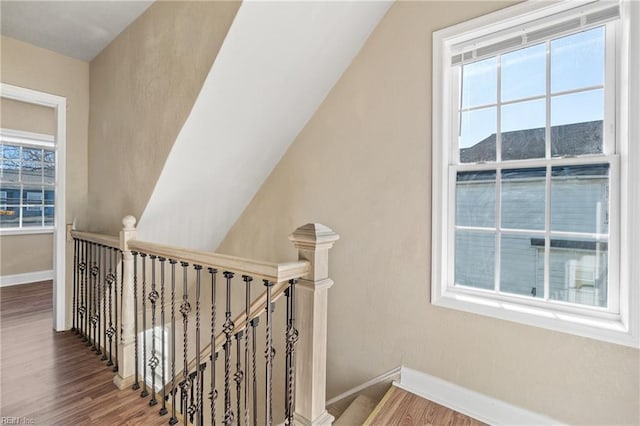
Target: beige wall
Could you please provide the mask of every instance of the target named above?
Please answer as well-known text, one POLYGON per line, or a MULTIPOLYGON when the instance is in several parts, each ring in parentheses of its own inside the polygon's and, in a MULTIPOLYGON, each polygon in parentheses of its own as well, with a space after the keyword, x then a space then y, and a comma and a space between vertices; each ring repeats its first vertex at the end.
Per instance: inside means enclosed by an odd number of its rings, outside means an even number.
MULTIPOLYGON (((67 131, 66 150, 67 168, 65 177, 66 187, 66 222, 70 223, 74 217, 82 217, 86 203, 87 187, 87 141, 89 94, 89 63, 78 60, 7 37, 1 37, 1 82, 66 97, 67 101, 67 131)), ((0 274, 7 275, 52 269, 52 234, 22 236, 0 236, 0 274)), ((52 116, 47 114, 47 108, 26 105, 12 101, 2 100, 2 126, 43 133, 53 133, 55 129, 52 116)))
POLYGON ((332 397, 383 372, 403 364, 516 405, 573 424, 640 424, 640 371, 639 350, 433 306, 430 301, 431 139, 431 32, 506 5, 498 2, 404 2, 395 4, 227 236, 218 251, 238 255, 276 260, 292 259, 296 254, 286 237, 296 227, 307 222, 322 222, 342 235, 331 253, 331 276, 336 283, 330 292, 328 374, 328 397, 332 397))
POLYGON ((91 112, 89 134, 90 145, 89 150, 89 200, 91 211, 91 230, 113 234, 121 230, 121 218, 130 213, 139 219, 150 197, 168 154, 201 88, 240 4, 239 2, 157 2, 120 35, 91 62, 91 112))

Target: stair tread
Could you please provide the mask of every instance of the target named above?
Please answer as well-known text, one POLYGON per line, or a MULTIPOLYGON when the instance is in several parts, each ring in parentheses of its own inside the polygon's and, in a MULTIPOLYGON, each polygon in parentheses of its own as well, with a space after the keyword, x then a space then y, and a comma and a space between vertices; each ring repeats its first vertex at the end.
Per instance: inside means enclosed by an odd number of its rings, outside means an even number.
POLYGON ((393 385, 363 424, 368 426, 379 425, 449 425, 472 426, 482 426, 484 423, 458 412, 416 395, 394 386, 393 385))
POLYGON ((371 398, 365 395, 360 395, 354 399, 354 400, 342 414, 333 424, 335 426, 350 426, 361 425, 373 411, 377 404, 377 402, 371 398))

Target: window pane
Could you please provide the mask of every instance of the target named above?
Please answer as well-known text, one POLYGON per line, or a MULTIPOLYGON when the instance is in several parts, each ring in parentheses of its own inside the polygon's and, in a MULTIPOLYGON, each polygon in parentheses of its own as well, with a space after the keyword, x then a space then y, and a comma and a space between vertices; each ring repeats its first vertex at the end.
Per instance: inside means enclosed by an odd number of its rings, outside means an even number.
POLYGON ((43 209, 40 205, 39 207, 23 207, 22 212, 23 217, 22 218, 22 227, 38 227, 42 226, 43 216, 43 209))
POLYGON ((54 224, 55 213, 54 209, 55 210, 53 206, 45 206, 44 215, 45 226, 53 226, 54 224))
POLYGON ((493 57, 488 59, 464 65, 462 72, 462 108, 466 108, 483 105, 494 104, 497 102, 497 58, 493 57))
POLYGON ((551 92, 555 92, 575 89, 591 86, 604 84, 605 32, 604 26, 593 29, 551 41, 551 59, 551 92))
POLYGON ((544 238, 528 235, 503 235, 501 237, 500 257, 501 269, 500 282, 500 291, 510 293, 535 297, 540 298, 544 297, 544 238), (542 240, 542 246, 538 245, 540 240, 542 240))
POLYGON ((2 181, 7 182, 19 182, 20 176, 20 160, 10 160, 4 159, 2 163, 3 174, 2 175, 2 181))
POLYGON ((546 49, 544 43, 502 55, 501 60, 501 97, 503 101, 506 101, 535 96, 544 95, 546 90, 546 49))
POLYGON ((590 91, 555 97, 551 99, 551 144, 552 156, 579 155, 602 153, 603 143, 602 139, 603 131, 604 105, 603 90, 590 91))
POLYGON ((497 118, 496 107, 490 107, 461 113, 460 152, 460 162, 464 163, 490 161, 495 161, 496 157, 496 140, 497 118))
POLYGON ((43 163, 44 171, 44 184, 55 184, 55 154, 53 151, 49 151, 45 150, 44 153, 44 165, 43 163))
POLYGON ((42 183, 42 162, 28 161, 23 161, 22 168, 22 182, 29 183, 42 183))
POLYGON ((5 207, 4 204, 0 210, 0 228, 8 228, 19 227, 19 206, 12 206, 10 205, 5 207))
POLYGON ((501 186, 502 197, 501 218, 501 228, 521 229, 544 230, 545 226, 545 186, 546 168, 534 168, 532 169, 517 169, 503 170, 501 175, 502 179, 501 186))
POLYGON ((544 99, 533 101, 516 103, 503 106, 501 115, 502 155, 502 160, 511 160, 533 158, 545 158, 545 136, 546 108, 544 99))
POLYGON ((19 186, 13 186, 4 184, 0 186, 0 191, 6 195, 6 199, 5 204, 11 204, 16 205, 20 204, 21 197, 20 195, 21 191, 19 186))
POLYGON ((23 193, 23 204, 30 204, 41 205, 43 202, 43 192, 41 188, 24 188, 23 193))
POLYGON ((18 146, 6 145, 7 144, 3 145, 3 158, 6 159, 15 160, 19 160, 20 158, 20 149, 18 146))
POLYGON ((495 227, 496 193, 496 171, 482 171, 480 172, 460 172, 457 174, 456 191, 456 226, 462 226, 491 227, 495 227))
POLYGON ((495 247, 495 233, 487 233, 464 231, 456 230, 455 255, 455 284, 479 288, 490 289, 494 289, 494 269, 495 247))
POLYGON ((551 196, 551 231, 585 232, 590 233, 601 233, 606 234, 608 230, 608 216, 609 164, 598 164, 596 165, 585 165, 556 167, 552 167, 551 196))
POLYGON ((53 204, 55 199, 55 191, 53 190, 49 190, 45 189, 44 192, 45 205, 46 204, 53 204))
POLYGON ((552 239, 550 255, 550 299, 588 305, 604 307, 607 305, 607 297, 608 247, 607 243, 587 239, 557 240, 552 239))
POLYGON ((24 161, 28 161, 41 162, 43 158, 42 151, 42 149, 34 148, 25 148, 27 147, 23 148, 23 153, 22 157, 24 161))

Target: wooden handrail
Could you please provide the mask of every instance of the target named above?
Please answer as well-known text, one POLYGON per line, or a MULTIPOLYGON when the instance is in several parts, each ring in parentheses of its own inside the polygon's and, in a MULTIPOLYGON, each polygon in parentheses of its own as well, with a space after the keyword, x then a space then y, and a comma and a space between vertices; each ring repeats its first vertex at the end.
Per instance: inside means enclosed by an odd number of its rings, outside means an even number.
POLYGON ((119 237, 110 235, 94 233, 71 230, 71 237, 84 240, 95 243, 101 245, 110 247, 120 249, 120 241, 119 237))
MULTIPOLYGON (((265 289, 250 305, 249 322, 266 312, 267 292, 265 289)), ((271 287, 271 299, 273 304, 281 298, 288 286, 288 282, 280 282, 271 287)), ((234 319, 234 327, 231 334, 234 335, 245 328, 247 323, 246 312, 244 311, 234 319)), ((218 352, 223 346, 226 340, 226 335, 221 331, 215 338, 215 352, 218 352)), ((208 360, 212 352, 210 341, 200 352, 200 359, 204 361, 208 360)), ((191 371, 195 369, 196 365, 196 360, 194 355, 194 359, 189 362, 187 371, 191 371)), ((171 391, 171 382, 165 386, 165 392, 168 393, 171 391)), ((184 369, 181 369, 176 374, 177 377, 184 369)))
POLYGON ((237 272, 257 278, 266 279, 275 283, 283 282, 306 275, 309 270, 309 261, 300 261, 277 263, 260 261, 203 251, 187 249, 135 240, 130 240, 127 245, 130 250, 163 257, 208 267, 216 268, 223 271, 237 272))

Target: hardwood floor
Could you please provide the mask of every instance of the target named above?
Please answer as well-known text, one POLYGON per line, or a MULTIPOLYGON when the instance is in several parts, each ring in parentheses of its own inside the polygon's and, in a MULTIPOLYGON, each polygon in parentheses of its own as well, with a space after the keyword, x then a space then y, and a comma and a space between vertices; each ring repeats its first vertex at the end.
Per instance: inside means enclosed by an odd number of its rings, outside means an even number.
POLYGON ((373 425, 379 426, 400 425, 406 426, 415 425, 435 425, 442 426, 446 425, 467 426, 481 426, 485 424, 472 418, 430 401, 396 387, 392 386, 377 407, 371 414, 365 423, 366 426, 373 425))
POLYGON ((72 331, 55 333, 52 328, 52 283, 48 281, 39 283, 0 288, 0 417, 1 424, 12 423, 7 417, 17 417, 20 424, 55 425, 140 425, 148 426, 168 424, 169 416, 158 416, 159 406, 150 407, 139 397, 139 393, 128 389, 119 391, 112 382, 114 374, 72 331))

